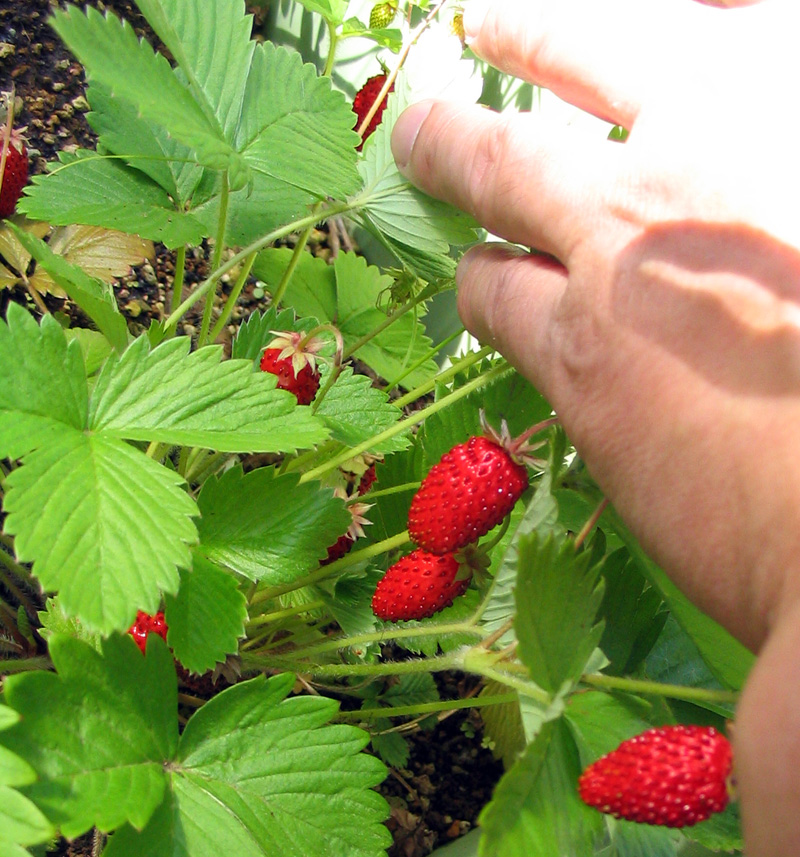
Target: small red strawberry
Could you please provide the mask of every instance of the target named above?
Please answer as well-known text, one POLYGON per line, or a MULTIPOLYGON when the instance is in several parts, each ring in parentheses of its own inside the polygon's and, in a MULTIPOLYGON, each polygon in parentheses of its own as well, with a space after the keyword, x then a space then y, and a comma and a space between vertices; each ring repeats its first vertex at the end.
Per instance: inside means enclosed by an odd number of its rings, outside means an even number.
POLYGON ((135 621, 128 632, 133 638, 137 645, 144 654, 146 647, 147 638, 150 633, 156 633, 166 641, 168 629, 165 619, 163 611, 159 611, 155 614, 151 615, 143 611, 139 610, 135 621))
POLYGON ((12 132, 8 148, 0 186, 0 218, 10 217, 14 213, 17 202, 28 179, 28 156, 26 148, 19 132, 12 132))
POLYGON ((530 483, 527 468, 517 459, 524 447, 506 437, 475 436, 451 449, 431 468, 412 500, 408 518, 408 530, 413 541, 430 553, 443 554, 474 542, 499 524, 511 510, 530 483))
POLYGON ((316 366, 316 354, 324 344, 322 340, 315 337, 307 338, 304 334, 297 332, 272 331, 276 336, 265 349, 260 364, 261 370, 278 376, 277 387, 293 393, 300 405, 309 405, 313 400, 320 386, 320 373, 316 366))
POLYGON ((363 495, 368 492, 377 479, 375 462, 372 462, 361 476, 357 489, 358 495, 363 495))
POLYGON ((455 598, 463 594, 468 588, 472 574, 471 566, 463 564, 453 554, 435 555, 417 548, 390 567, 377 586, 372 601, 372 610, 378 618, 389 621, 416 620, 427 618, 451 605, 455 598))
MULTIPOLYGON (((371 504, 355 502, 347 505, 352 517, 351 523, 346 533, 339 537, 336 542, 327 548, 327 557, 320 561, 320 565, 327 565, 344 556, 348 553, 357 539, 365 536, 364 526, 372 523, 363 514, 370 508, 371 504)), ((334 493, 346 500, 346 494, 343 489, 337 489, 334 493)))
POLYGON ((389 0, 389 2, 379 2, 372 7, 369 18, 369 25, 370 29, 382 29, 388 27, 394 19, 398 8, 398 4, 397 0, 389 0))
POLYGON ((578 787, 581 798, 587 804, 613 816, 637 822, 678 828, 696 824, 725 809, 729 799, 727 784, 732 765, 731 746, 727 738, 712 727, 674 725, 650 729, 624 742, 617 748, 590 765, 580 777, 578 787))
MULTIPOLYGON (((388 77, 384 72, 369 78, 357 93, 354 99, 353 110, 358 118, 353 128, 358 129, 370 111, 386 81, 388 77)), ((387 93, 369 122, 362 135, 361 143, 357 146, 357 150, 361 150, 367 138, 373 133, 380 123, 388 98, 387 93)), ((393 91, 395 84, 391 84, 389 92, 393 91)))

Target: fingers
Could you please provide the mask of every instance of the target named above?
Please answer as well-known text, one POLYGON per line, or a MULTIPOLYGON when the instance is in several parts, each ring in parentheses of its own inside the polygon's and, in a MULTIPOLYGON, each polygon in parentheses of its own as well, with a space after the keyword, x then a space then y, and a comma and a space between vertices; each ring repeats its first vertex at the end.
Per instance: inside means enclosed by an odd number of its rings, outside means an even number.
POLYGON ((516 114, 497 114, 474 105, 458 105, 441 102, 422 102, 407 109, 396 123, 392 137, 393 154, 403 174, 429 194, 449 202, 467 212, 491 232, 513 242, 550 252, 565 263, 577 239, 593 226, 600 195, 598 180, 606 184, 617 168, 616 161, 624 147, 599 139, 573 139, 566 129, 552 126, 538 117, 516 114))
POLYGON ((677 3, 672 0, 603 0, 474 0, 465 4, 464 25, 468 44, 477 54, 501 70, 550 89, 565 100, 603 119, 630 128, 654 84, 663 82, 665 71, 676 63, 675 48, 680 44, 682 52, 688 52, 697 34, 698 23, 710 15, 719 17, 718 11, 691 3, 677 3))
POLYGON ((552 322, 567 283, 567 273, 561 265, 549 257, 531 254, 518 248, 496 243, 475 246, 461 260, 457 273, 459 314, 466 327, 480 342, 494 346, 551 401, 552 364, 556 350, 548 346, 552 322))

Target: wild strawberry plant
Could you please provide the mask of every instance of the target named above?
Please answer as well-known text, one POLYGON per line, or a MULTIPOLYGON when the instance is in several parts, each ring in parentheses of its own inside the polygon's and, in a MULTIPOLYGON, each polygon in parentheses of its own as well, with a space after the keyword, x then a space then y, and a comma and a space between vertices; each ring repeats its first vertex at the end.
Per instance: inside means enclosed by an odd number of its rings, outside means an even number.
POLYGON ((642 550, 594 486, 544 398, 488 347, 440 364, 423 320, 432 298, 452 287, 457 257, 483 235, 467 216, 418 192, 400 177, 390 153, 390 129, 413 98, 447 91, 450 78, 520 102, 519 91, 462 55, 458 7, 427 2, 352 11, 347 0, 302 0, 306 15, 326 26, 329 48, 321 71, 276 41, 255 42, 242 0, 136 0, 172 59, 168 61, 115 15, 69 6, 53 13, 53 28, 85 66, 97 151, 64 152, 46 175, 35 177, 0 230, 2 286, 27 286, 39 311, 11 302, 0 326, 1 600, 3 689, 0 710, 0 855, 43 853, 56 833, 70 839, 95 828, 105 855, 381 855, 389 848, 388 805, 376 790, 391 766, 403 767, 409 750, 397 729, 456 708, 480 707, 488 744, 508 768, 481 817, 480 855, 677 855, 692 840, 695 853, 740 848, 735 802, 682 832, 604 815, 581 802, 580 771, 635 734, 669 723, 703 723, 724 732, 751 661, 750 654, 686 600, 642 550), (157 240, 176 253, 172 303, 144 334, 133 338, 108 283, 121 256, 87 270, 74 248, 99 236, 125 241, 124 259, 157 240), (387 62, 373 107, 355 117, 349 96, 332 84, 339 44, 365 38, 387 62), (305 251, 310 231, 321 222, 369 232, 394 260, 381 268, 350 249, 327 261, 305 251), (250 275, 267 285, 272 305, 240 325, 227 358, 217 342, 250 275), (481 677, 482 692, 469 700, 440 700, 433 674, 453 669, 481 677), (40 290, 67 295, 92 324, 71 330, 46 311, 40 290), (186 250, 207 240, 212 248, 207 279, 182 294, 186 250), (412 64, 424 51, 453 58, 438 78, 412 64), (179 323, 194 306, 205 306, 197 339, 177 334, 179 323), (218 313, 213 298, 226 274, 234 280, 218 313))

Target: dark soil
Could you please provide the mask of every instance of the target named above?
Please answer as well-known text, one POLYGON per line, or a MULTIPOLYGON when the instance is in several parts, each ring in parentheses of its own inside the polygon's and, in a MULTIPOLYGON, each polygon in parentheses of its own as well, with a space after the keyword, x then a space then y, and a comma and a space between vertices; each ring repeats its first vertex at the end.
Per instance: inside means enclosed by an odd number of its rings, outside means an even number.
MULTIPOLYGON (((456 838, 474 826, 503 768, 481 744, 482 726, 477 710, 461 710, 443 718, 433 730, 413 732, 409 737, 410 755, 406 768, 394 770, 380 788, 393 809, 387 824, 395 840, 388 857, 425 857, 435 848, 456 838)), ((0 0, 0 93, 16 88, 16 125, 26 125, 32 173, 44 172, 48 161, 55 160, 59 151, 94 146, 94 136, 84 116, 87 109, 83 71, 46 22, 56 0, 0 0)), ((160 317, 170 298, 174 261, 172 255, 157 245, 155 259, 135 268, 128 277, 117 284, 117 298, 134 334, 143 331, 153 317, 160 317)), ((118 13, 154 45, 154 36, 131 0, 82 0, 81 4, 118 13)), ((475 690, 475 678, 446 673, 437 677, 443 699, 462 698, 475 690)), ((61 841, 51 853, 67 857, 88 857, 99 852, 100 844, 91 833, 71 843, 61 841)), ((251 282, 244 290, 227 333, 228 338, 238 322, 264 303, 251 282)), ((207 272, 205 249, 199 247, 190 261, 185 285, 188 290, 207 272)), ((16 300, 36 309, 24 289, 0 291, 0 315, 9 300, 16 300)), ((47 309, 69 313, 74 323, 81 323, 78 312, 66 302, 46 295, 47 309)), ((321 255, 331 254, 325 231, 317 233, 311 249, 321 255)), ((190 315, 182 332, 191 335, 197 318, 190 315)), ((263 8, 253 9, 254 13, 263 15, 263 8)))

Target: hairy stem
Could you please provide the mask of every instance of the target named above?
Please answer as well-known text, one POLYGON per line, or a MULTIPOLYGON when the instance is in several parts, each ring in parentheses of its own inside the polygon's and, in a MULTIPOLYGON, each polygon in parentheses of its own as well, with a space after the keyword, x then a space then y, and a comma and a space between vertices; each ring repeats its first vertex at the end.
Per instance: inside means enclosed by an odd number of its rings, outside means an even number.
POLYGON ((354 711, 339 712, 335 719, 364 720, 405 716, 414 716, 465 709, 485 707, 516 702, 518 698, 516 691, 504 694, 498 694, 489 696, 463 699, 447 700, 436 702, 402 706, 368 708, 354 711))
POLYGON ((581 677, 581 681, 585 684, 602 690, 618 690, 636 694, 653 695, 693 702, 727 705, 737 703, 739 696, 738 692, 722 690, 666 684, 653 681, 613 676, 601 674, 588 674, 581 677))
POLYGON ((233 288, 227 299, 221 315, 215 324, 209 336, 209 341, 214 342, 226 325, 234 309, 240 295, 249 275, 257 254, 254 251, 244 262, 233 288))
MULTIPOLYGON (((216 240, 211 265, 213 271, 219 268, 222 255, 227 227, 227 218, 229 198, 229 184, 227 170, 222 175, 222 183, 216 240)), ((197 347, 201 348, 205 345, 207 340, 214 306, 214 293, 208 293, 205 297, 205 303, 197 347)))

